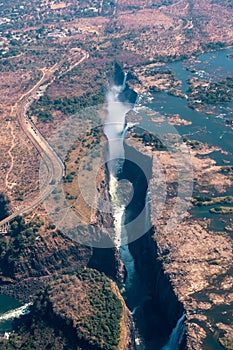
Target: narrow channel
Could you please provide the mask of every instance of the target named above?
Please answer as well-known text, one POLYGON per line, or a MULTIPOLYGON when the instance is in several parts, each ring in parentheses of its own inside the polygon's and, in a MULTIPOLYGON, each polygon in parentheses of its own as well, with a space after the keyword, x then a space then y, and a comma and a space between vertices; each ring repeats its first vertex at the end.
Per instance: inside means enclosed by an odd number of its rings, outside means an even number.
MULTIPOLYGON (((123 293, 126 303, 133 317, 135 326, 135 342, 137 350, 161 350, 162 348, 168 350, 179 350, 184 334, 184 327, 183 323, 185 316, 179 319, 176 326, 170 335, 165 340, 164 335, 166 331, 161 336, 160 331, 164 325, 159 325, 159 316, 147 311, 152 297, 148 287, 137 272, 135 268, 135 262, 130 250, 130 245, 128 239, 132 241, 132 233, 130 229, 130 224, 142 211, 143 214, 140 220, 139 225, 143 233, 147 233, 147 226, 150 227, 149 222, 149 201, 148 178, 140 167, 133 162, 134 155, 125 157, 125 152, 129 153, 134 151, 124 143, 128 128, 125 119, 126 113, 132 108, 132 104, 122 97, 127 86, 127 75, 124 73, 121 82, 112 86, 107 96, 108 108, 108 113, 105 124, 104 129, 105 134, 108 140, 108 156, 107 163, 109 174, 109 190, 112 204, 115 230, 115 244, 119 251, 127 273, 125 283, 125 290, 123 293), (138 180, 140 183, 140 189, 139 191, 138 180)), ((134 94, 135 99, 133 103, 137 100, 134 94)))

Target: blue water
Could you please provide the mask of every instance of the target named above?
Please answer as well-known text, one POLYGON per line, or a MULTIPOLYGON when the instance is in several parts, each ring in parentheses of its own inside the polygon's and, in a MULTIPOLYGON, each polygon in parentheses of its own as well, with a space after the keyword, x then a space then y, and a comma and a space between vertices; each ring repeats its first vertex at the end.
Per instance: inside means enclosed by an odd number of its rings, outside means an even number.
MULTIPOLYGON (((233 165, 233 131, 230 127, 226 125, 226 118, 233 118, 233 103, 229 103, 213 106, 208 106, 205 110, 198 112, 193 110, 188 107, 188 99, 176 97, 170 95, 165 92, 153 93, 154 99, 147 104, 148 107, 158 113, 158 117, 163 115, 179 114, 181 118, 191 121, 193 125, 183 126, 175 126, 175 128, 180 135, 192 140, 196 140, 207 143, 211 146, 217 146, 229 154, 224 154, 218 151, 202 157, 212 157, 216 162, 216 164, 221 166, 225 165, 224 161, 228 161, 228 165, 233 165), (212 116, 205 113, 212 110, 212 116)), ((233 59, 228 58, 226 54, 233 54, 233 49, 204 54, 192 60, 181 61, 168 64, 167 66, 174 71, 178 79, 182 80, 182 90, 186 95, 188 88, 187 80, 192 77, 198 77, 210 81, 219 81, 228 76, 233 76, 233 59), (197 73, 191 73, 187 68, 196 69, 197 73)), ((194 217, 202 218, 207 217, 211 219, 210 230, 224 231, 225 221, 230 219, 232 215, 223 216, 209 213, 209 209, 213 206, 208 207, 195 207, 191 212, 194 217)), ((212 333, 204 324, 202 325, 207 333, 207 336, 202 347, 203 350, 220 350, 221 347, 217 341, 218 332, 212 333)), ((222 305, 223 313, 219 315, 219 311, 215 306, 205 314, 210 318, 213 325, 225 318, 230 317, 230 308, 226 305, 222 305)), ((208 295, 205 289, 196 297, 200 300, 208 301, 208 295)), ((223 195, 233 195, 233 190, 231 186, 223 195)), ((148 113, 148 119, 144 126, 150 127, 151 122, 148 113)))
POLYGON ((169 66, 173 71, 176 75, 178 79, 182 81, 182 90, 184 93, 188 91, 188 86, 187 79, 194 77, 198 77, 204 80, 209 80, 207 81, 216 80, 220 80, 228 76, 233 75, 233 59, 226 56, 229 54, 233 54, 233 49, 228 49, 215 52, 207 53, 201 55, 196 58, 191 59, 183 61, 180 61, 169 64, 169 66), (196 71, 195 73, 191 73, 189 69, 195 69, 196 71))
MULTIPOLYGON (((0 315, 1 315, 13 309, 20 307, 22 304, 15 299, 11 297, 1 294, 0 295, 0 315)), ((11 331, 12 329, 12 320, 7 320, 9 321, 0 321, 0 335, 2 332, 2 334, 6 331, 11 331)))

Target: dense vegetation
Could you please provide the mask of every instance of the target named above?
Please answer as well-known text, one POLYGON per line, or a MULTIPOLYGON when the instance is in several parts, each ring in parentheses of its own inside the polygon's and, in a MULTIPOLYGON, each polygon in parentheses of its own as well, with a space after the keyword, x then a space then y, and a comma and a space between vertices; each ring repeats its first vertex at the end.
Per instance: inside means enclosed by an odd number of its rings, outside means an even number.
POLYGON ((88 92, 80 97, 75 96, 53 99, 46 94, 40 97, 40 99, 33 104, 30 109, 30 115, 36 116, 39 122, 48 122, 53 120, 52 112, 59 111, 66 115, 70 115, 75 113, 82 109, 90 106, 97 105, 104 102, 105 96, 105 91, 103 87, 98 94, 92 95, 88 92))
POLYGON ((8 207, 9 203, 9 199, 7 199, 7 197, 2 193, 0 193, 0 220, 1 220, 8 216, 9 212, 8 207))
POLYGON ((151 133, 144 131, 140 131, 137 127, 135 134, 134 132, 133 137, 139 139, 144 145, 153 147, 154 150, 159 149, 163 149, 165 148, 161 140, 155 135, 151 133))
POLYGON ((92 311, 92 314, 82 320, 82 322, 76 326, 77 334, 80 330, 83 321, 82 337, 93 345, 96 345, 102 349, 115 349, 118 345, 120 334, 120 323, 122 312, 122 306, 121 302, 113 292, 110 280, 100 273, 95 270, 89 269, 85 269, 77 273, 78 279, 88 285, 88 297, 92 311))
POLYGON ((2 345, 1 349, 5 349, 9 350, 18 349, 26 350, 33 349, 52 349, 56 350, 75 349, 84 350, 116 349, 119 342, 120 332, 120 323, 122 312, 122 306, 121 302, 113 292, 111 282, 103 274, 91 269, 80 270, 76 275, 67 275, 59 277, 43 292, 38 295, 28 314, 23 316, 15 325, 15 333, 11 336, 8 344, 2 345))
POLYGON ((17 217, 11 224, 9 235, 7 235, 0 237, 0 276, 2 275, 10 277, 14 277, 16 267, 22 253, 25 247, 25 244, 33 243, 34 238, 33 235, 38 231, 40 227, 43 223, 39 220, 35 220, 30 223, 25 223, 22 217, 17 217))
POLYGON ((233 196, 213 197, 215 198, 208 196, 196 196, 198 197, 194 197, 192 202, 197 206, 207 206, 217 204, 233 204, 233 196))
POLYGON ((189 106, 194 107, 198 106, 205 104, 219 104, 233 101, 233 77, 228 77, 224 80, 219 82, 214 82, 208 83, 208 85, 206 81, 194 81, 195 85, 191 79, 191 84, 188 92, 189 96, 189 106))

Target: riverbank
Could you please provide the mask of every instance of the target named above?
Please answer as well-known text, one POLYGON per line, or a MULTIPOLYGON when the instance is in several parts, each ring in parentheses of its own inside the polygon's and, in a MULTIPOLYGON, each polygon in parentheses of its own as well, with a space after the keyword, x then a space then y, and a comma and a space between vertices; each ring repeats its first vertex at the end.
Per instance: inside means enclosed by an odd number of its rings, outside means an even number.
MULTIPOLYGON (((152 151, 154 162, 152 180, 150 184, 150 199, 151 218, 155 231, 153 238, 165 273, 168 277, 172 285, 178 300, 182 302, 187 313, 187 343, 188 349, 209 349, 220 350, 223 343, 227 349, 231 349, 231 337, 233 330, 229 323, 231 316, 230 306, 232 302, 231 288, 229 282, 231 278, 232 245, 231 232, 232 226, 230 212, 218 217, 207 208, 207 212, 202 213, 200 205, 194 209, 190 197, 201 198, 210 198, 212 206, 230 196, 232 184, 231 162, 232 158, 229 135, 227 133, 223 143, 221 136, 219 143, 214 134, 215 126, 215 119, 208 119, 208 114, 203 121, 201 114, 189 112, 185 107, 185 100, 177 100, 164 94, 154 95, 154 100, 148 104, 147 109, 143 108, 137 109, 136 115, 129 115, 127 120, 145 124, 153 137, 146 131, 140 137, 137 130, 135 141, 139 149, 152 151), (190 157, 190 163, 193 173, 189 180, 193 182, 193 193, 184 192, 183 205, 186 209, 178 223, 170 231, 167 224, 171 218, 173 212, 180 183, 178 172, 185 164, 184 156, 178 157, 161 147, 156 149, 156 136, 151 132, 164 125, 168 128, 166 121, 172 113, 176 113, 175 123, 185 136, 185 148, 190 157), (154 129, 148 121, 151 118, 159 127, 154 129), (159 202, 164 199, 163 193, 167 194, 166 202, 159 202), (207 120, 209 124, 204 128, 200 128, 207 120), (179 123, 181 118, 188 121, 186 123, 179 123), (176 109, 176 104, 179 108, 179 115, 176 109), (158 168, 163 169, 160 174, 158 168), (194 130, 199 126, 198 131, 194 130), (193 133, 189 129, 194 129, 193 133)), ((219 134, 226 133, 219 127, 219 134)), ((130 136, 135 136, 133 130, 130 136)), ((146 251, 150 250, 148 243, 146 251)), ((139 259, 139 249, 136 259, 139 259)))
MULTIPOLYGON (((214 345, 212 349, 218 349, 218 342, 222 342, 223 338, 229 338, 233 331, 228 322, 230 315, 230 305, 233 301, 229 279, 231 275, 230 269, 232 258, 232 240, 226 232, 215 232, 210 229, 210 219, 205 218, 201 219, 190 214, 191 204, 186 197, 188 211, 183 216, 182 221, 171 230, 167 226, 173 211, 175 197, 169 192, 171 197, 167 201, 164 209, 158 220, 154 215, 159 205, 158 200, 158 193, 151 192, 151 220, 155 227, 154 239, 158 246, 160 258, 165 271, 168 275, 178 299, 183 303, 187 314, 187 343, 189 349, 204 350, 211 341, 214 345), (221 322, 214 321, 219 316, 216 310, 221 307, 221 322), (221 331, 225 325, 225 334, 221 331)), ((203 150, 193 149, 189 146, 195 181, 195 192, 206 193, 211 193, 211 189, 216 193, 224 193, 232 184, 232 179, 221 173, 221 167, 217 167, 214 160, 209 157, 202 159, 198 158, 201 154, 208 153, 208 146, 203 150)), ((162 167, 166 174, 166 186, 172 188, 177 180, 171 156, 167 151, 154 151, 153 155, 162 167)), ((228 223, 231 218, 228 216, 228 223)))

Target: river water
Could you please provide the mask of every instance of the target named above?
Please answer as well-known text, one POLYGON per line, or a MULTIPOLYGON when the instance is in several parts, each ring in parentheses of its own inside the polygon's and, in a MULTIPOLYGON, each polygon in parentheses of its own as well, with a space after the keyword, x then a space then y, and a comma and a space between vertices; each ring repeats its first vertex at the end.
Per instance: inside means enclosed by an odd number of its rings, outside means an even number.
MULTIPOLYGON (((0 295, 0 317, 1 319, 2 315, 6 315, 10 310, 13 310, 18 308, 23 305, 15 299, 11 297, 1 294, 0 295)), ((5 331, 9 331, 13 328, 11 327, 12 321, 12 319, 7 319, 9 320, 0 320, 0 333, 4 333, 5 331)))
MULTIPOLYGON (((163 92, 159 93, 154 93, 151 101, 146 103, 147 107, 162 115, 179 114, 182 119, 190 120, 193 125, 183 126, 176 126, 178 133, 191 139, 197 140, 208 143, 211 146, 217 146, 229 153, 213 152, 211 155, 216 161, 218 165, 223 165, 223 160, 228 162, 233 166, 233 157, 232 153, 233 145, 233 132, 231 128, 226 125, 225 120, 232 117, 233 113, 233 103, 229 103, 211 107, 212 115, 204 113, 209 110, 201 112, 197 112, 189 108, 186 99, 175 97, 163 92)), ((221 80, 222 77, 233 75, 233 59, 227 58, 227 54, 233 54, 233 50, 225 50, 217 52, 204 54, 196 59, 183 62, 176 62, 168 64, 169 68, 174 71, 178 79, 182 80, 182 90, 185 94, 188 88, 187 79, 191 77, 198 76, 203 79, 210 80, 221 80), (195 68, 196 73, 192 73, 185 68, 195 68)), ((142 284, 140 278, 135 271, 134 262, 130 253, 127 244, 121 248, 121 255, 128 271, 128 277, 126 281, 126 286, 125 297, 132 314, 137 315, 140 305, 145 299, 147 295, 147 290, 142 284)), ((212 220, 212 228, 218 230, 223 229, 221 222, 221 217, 209 213, 208 208, 197 208, 193 211, 193 215, 200 217, 210 217, 212 220)), ((16 300, 4 295, 0 295, 0 316, 13 309, 19 308, 22 305, 16 300)), ((216 321, 220 321, 228 316, 228 309, 223 307, 220 311, 219 307, 207 312, 212 322, 216 321)), ((211 333, 207 331, 207 337, 202 350, 220 350, 221 348, 211 333)), ((0 333, 11 330, 11 320, 0 321, 0 333)), ((172 341, 175 336, 174 331, 165 348, 169 350, 174 350, 178 347, 172 347, 172 341)), ((124 128, 124 120, 120 123, 116 123, 119 128, 118 133, 120 134, 124 128)), ((198 297, 205 301, 208 300, 204 292, 198 297)), ((109 159, 114 159, 115 154, 111 154, 109 159)), ((123 116, 128 108, 127 105, 126 110, 121 110, 123 116)), ((232 189, 228 190, 227 194, 232 194, 232 189)))
MULTIPOLYGON (((226 124, 226 120, 233 118, 233 103, 228 103, 208 106, 204 111, 200 112, 195 111, 188 107, 188 101, 184 98, 179 98, 162 92, 153 94, 153 100, 146 105, 153 110, 163 115, 179 114, 181 118, 192 122, 192 125, 180 126, 176 126, 176 129, 180 135, 185 136, 189 139, 196 140, 207 143, 211 146, 216 146, 228 153, 226 154, 218 151, 211 154, 211 158, 215 160, 217 165, 223 166, 225 161, 229 165, 233 165, 233 129, 226 124), (212 114, 205 114, 210 111, 212 111, 212 114)), ((186 94, 188 88, 187 79, 195 77, 209 81, 219 81, 228 76, 233 76, 233 59, 226 56, 233 53, 233 49, 209 53, 201 55, 194 60, 189 60, 182 62, 169 63, 168 66, 182 82, 182 91, 186 94), (195 68, 196 73, 192 73, 185 68, 195 68)), ((203 207, 193 209, 193 214, 199 217, 207 217, 212 219, 211 228, 216 230, 223 229, 224 225, 220 223, 224 218, 220 216, 215 216, 209 213, 209 208, 203 207)), ((232 189, 230 187, 224 195, 232 195, 232 189)))
MULTIPOLYGON (((226 119, 232 119, 233 115, 233 102, 216 105, 208 106, 202 112, 197 112, 188 107, 188 100, 185 98, 175 97, 164 92, 152 93, 152 98, 145 104, 148 108, 156 112, 158 117, 163 115, 168 116, 172 114, 179 114, 181 118, 192 122, 192 125, 185 125, 175 127, 178 133, 192 140, 196 140, 207 143, 211 146, 216 146, 221 148, 223 152, 217 151, 203 157, 210 157, 214 159, 217 165, 233 165, 233 131, 231 127, 226 125, 226 119)), ((178 79, 182 81, 182 92, 187 95, 188 87, 187 79, 195 77, 209 81, 219 81, 228 76, 233 76, 233 59, 226 56, 233 53, 233 49, 229 49, 203 54, 193 60, 181 61, 167 64, 168 67, 175 73, 178 79), (195 70, 193 73, 188 69, 195 70)), ((194 217, 202 218, 205 217, 211 219, 210 229, 218 231, 224 231, 227 220, 231 220, 232 215, 217 215, 209 212, 210 207, 196 207, 191 212, 194 217)), ((205 313, 213 325, 221 321, 227 324, 231 323, 232 311, 230 306, 225 305, 213 306, 213 307, 205 313)), ((197 321, 205 329, 207 336, 202 347, 203 350, 218 350, 222 349, 216 338, 219 336, 218 332, 212 332, 207 328, 205 323, 197 321)), ((196 294, 198 300, 209 302, 208 293, 204 290, 196 294)), ((231 186, 223 195, 233 195, 233 190, 231 186)), ((222 293, 215 290, 214 283, 211 288, 213 292, 222 293)), ((174 350, 169 344, 165 349, 174 350)), ((216 279, 215 283, 218 284, 220 280, 216 279)), ((227 272, 232 275, 232 269, 227 272)), ((148 117, 148 125, 151 122, 148 117)))
MULTIPOLYGON (((147 105, 152 109, 163 114, 173 114, 178 113, 183 118, 192 122, 192 125, 182 126, 176 126, 176 128, 181 135, 187 135, 188 138, 206 142, 212 146, 218 146, 230 153, 228 156, 224 156, 218 154, 214 155, 216 161, 220 163, 223 158, 233 161, 232 151, 233 147, 233 131, 225 122, 227 118, 232 118, 233 114, 233 103, 227 103, 214 106, 210 106, 203 112, 196 112, 188 107, 187 99, 180 98, 172 96, 166 93, 156 93, 153 95, 154 99, 147 105), (205 113, 211 110, 213 111, 213 116, 205 113)), ((182 82, 182 91, 186 94, 188 88, 187 79, 195 77, 209 81, 218 81, 227 76, 233 76, 233 59, 226 56, 229 54, 233 54, 233 49, 211 53, 207 53, 200 56, 195 60, 181 61, 168 64, 168 66, 182 82), (194 68, 198 71, 193 74, 185 67, 194 68)))

